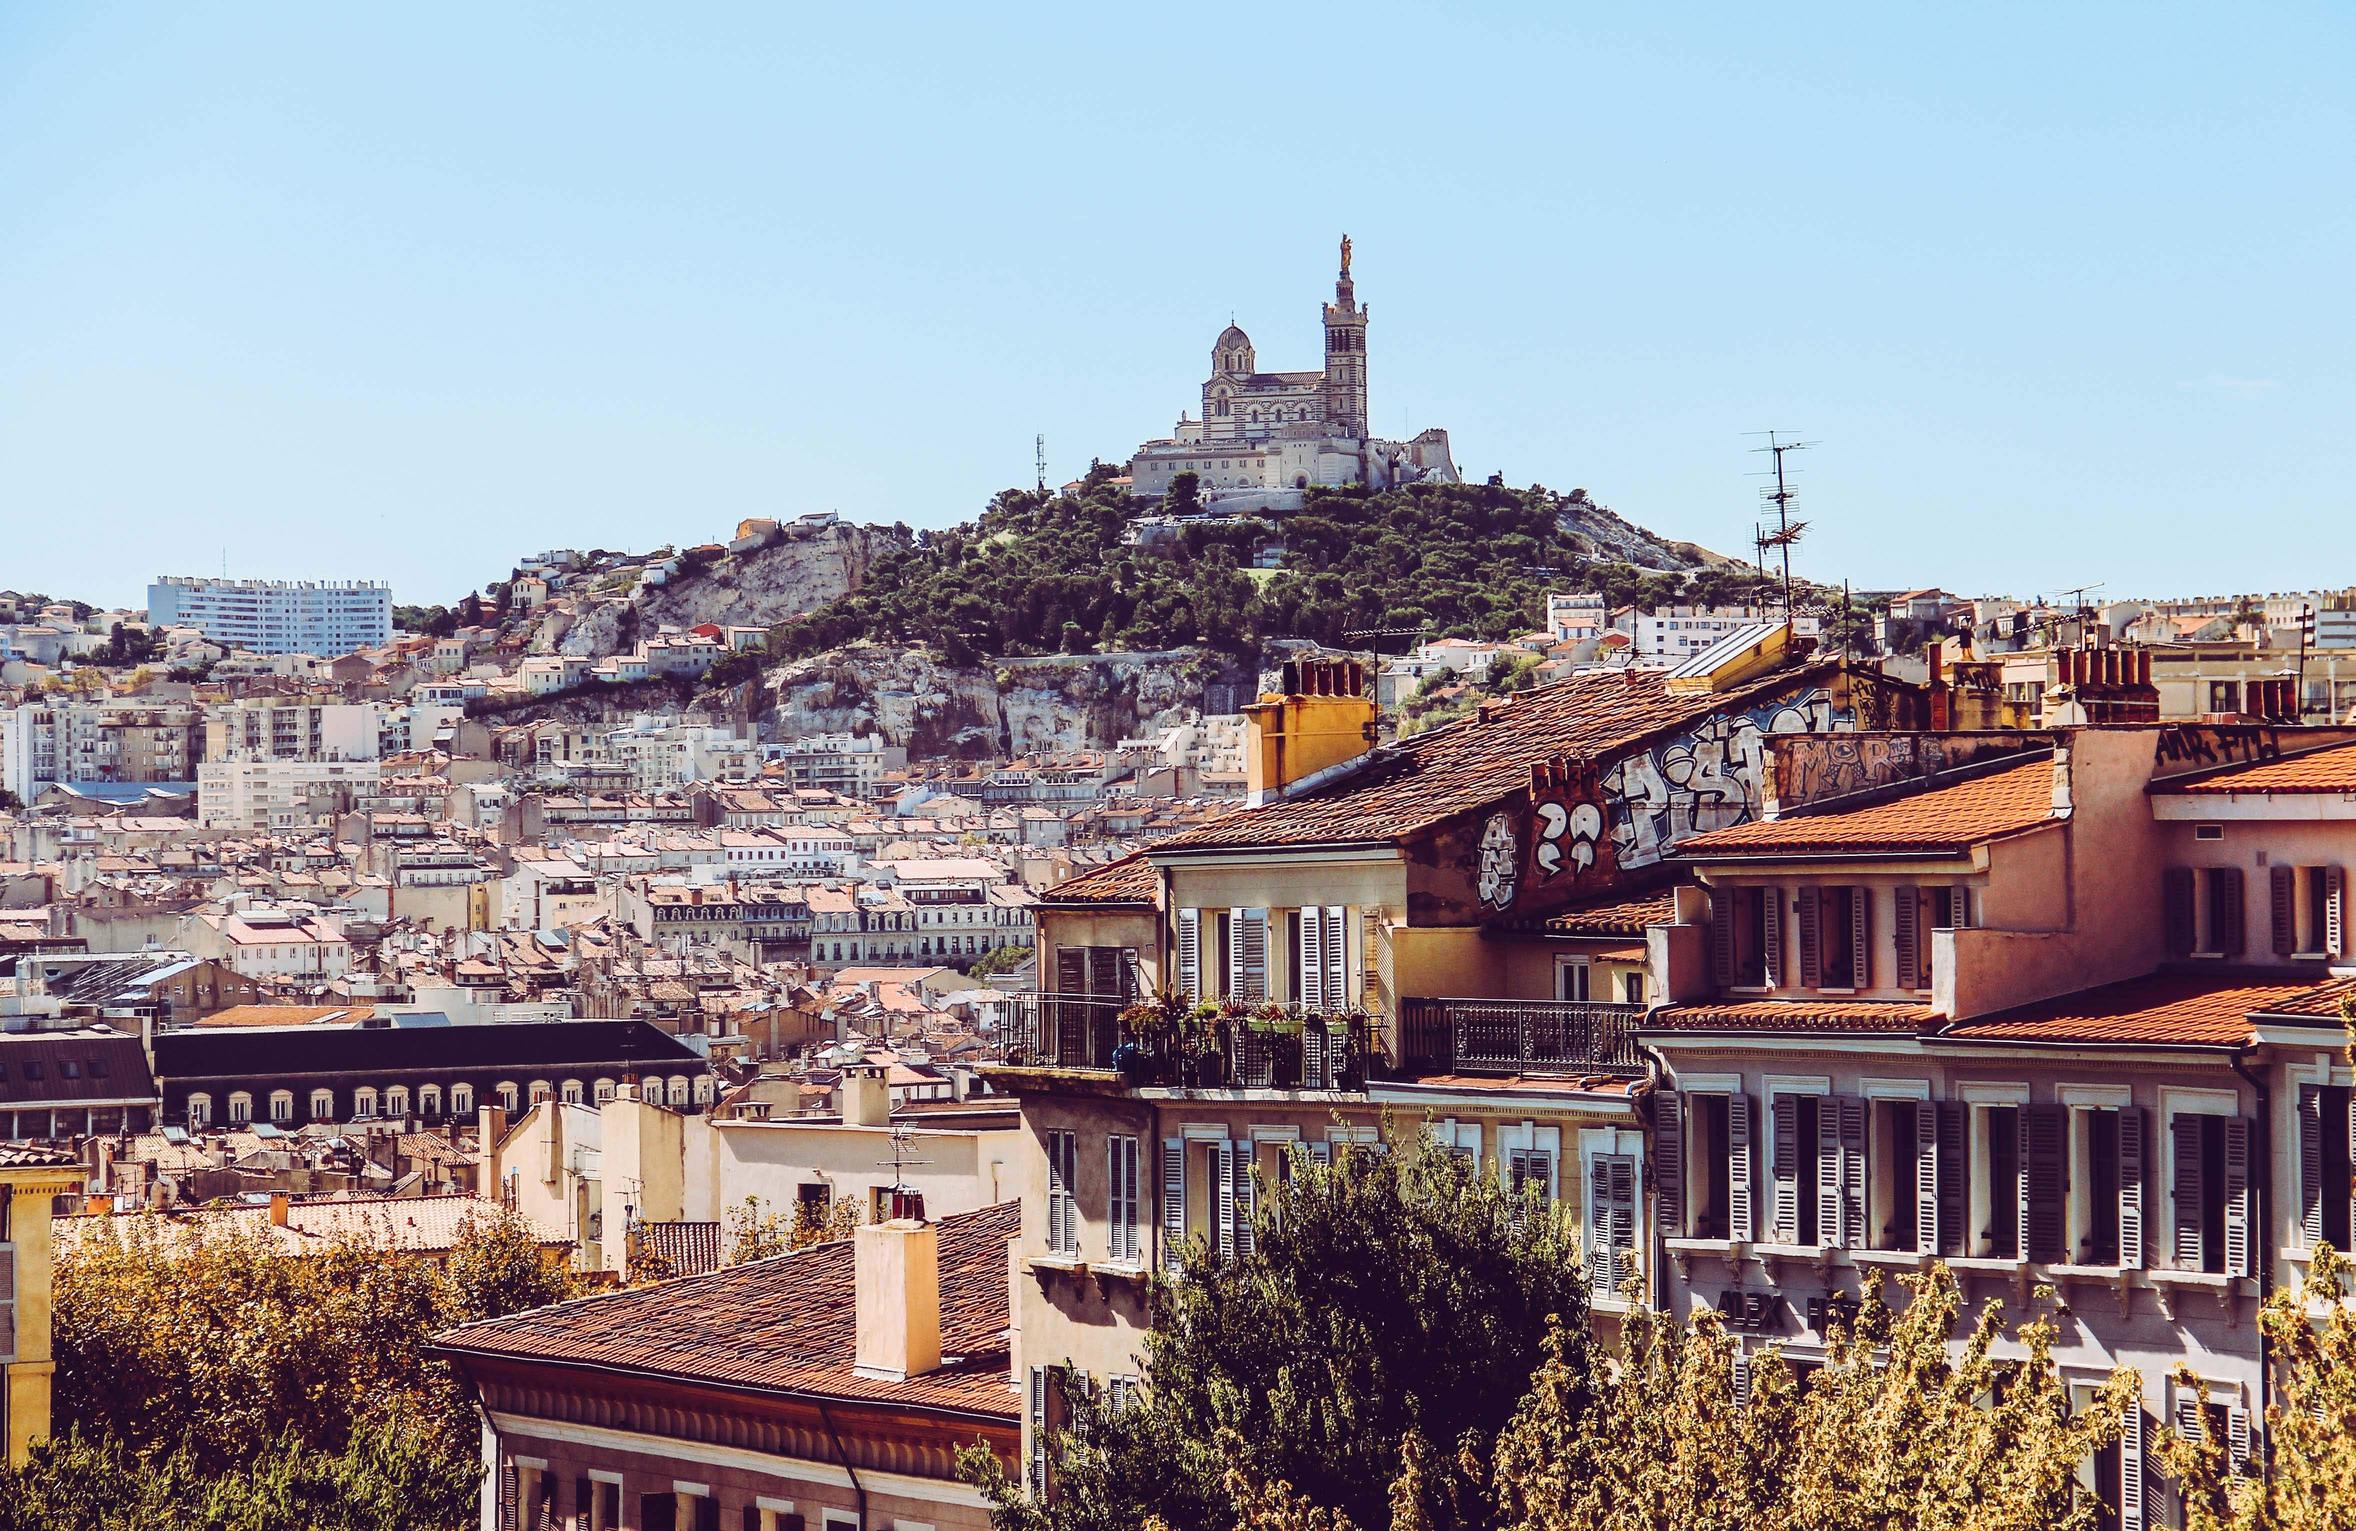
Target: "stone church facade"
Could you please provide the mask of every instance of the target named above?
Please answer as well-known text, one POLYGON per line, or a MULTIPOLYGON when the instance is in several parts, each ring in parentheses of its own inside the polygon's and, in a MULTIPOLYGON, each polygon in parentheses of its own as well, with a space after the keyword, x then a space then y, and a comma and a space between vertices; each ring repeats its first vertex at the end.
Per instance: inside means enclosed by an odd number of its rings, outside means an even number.
POLYGON ((1135 495, 1162 498, 1178 473, 1196 473, 1203 501, 1223 512, 1295 508, 1309 487, 1361 484, 1377 489, 1415 481, 1458 482, 1445 429, 1428 429, 1407 442, 1372 439, 1369 433, 1367 358, 1368 309, 1357 304, 1351 271, 1352 243, 1345 235, 1333 300, 1323 306, 1324 368, 1318 371, 1261 372, 1250 336, 1231 323, 1213 343, 1212 374, 1202 385, 1200 419, 1182 414, 1172 436, 1141 445, 1130 465, 1135 495))

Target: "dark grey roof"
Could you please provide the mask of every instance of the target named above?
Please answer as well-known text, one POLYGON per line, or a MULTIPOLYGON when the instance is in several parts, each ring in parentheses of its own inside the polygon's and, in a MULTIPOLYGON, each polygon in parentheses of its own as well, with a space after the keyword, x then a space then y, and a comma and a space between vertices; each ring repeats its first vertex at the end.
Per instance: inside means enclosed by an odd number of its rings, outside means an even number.
POLYGON ((704 1066, 704 1059, 676 1037, 641 1019, 593 1019, 387 1028, 202 1028, 161 1033, 155 1039, 158 1075, 167 1081, 394 1070, 487 1069, 613 1065, 618 1073, 640 1067, 704 1066))
POLYGON ((24 1107, 98 1100, 152 1100, 158 1092, 137 1036, 79 1029, 70 1031, 0 1033, 0 1106, 24 1107))

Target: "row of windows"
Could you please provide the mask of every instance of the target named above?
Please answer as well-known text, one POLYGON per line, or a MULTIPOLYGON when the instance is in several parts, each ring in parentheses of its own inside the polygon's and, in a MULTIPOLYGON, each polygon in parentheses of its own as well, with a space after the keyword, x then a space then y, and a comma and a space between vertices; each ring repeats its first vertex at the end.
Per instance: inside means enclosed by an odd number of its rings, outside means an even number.
MULTIPOLYGON (((296 1091, 270 1091, 262 1101, 269 1122, 279 1126, 364 1120, 457 1119, 473 1116, 478 1105, 474 1086, 460 1082, 446 1091, 441 1085, 358 1087, 348 1093, 349 1111, 338 1111, 338 1092, 322 1086, 304 1096, 306 1114, 298 1120, 296 1091)), ((498 1105, 510 1112, 554 1098, 568 1104, 606 1104, 618 1092, 619 1080, 600 1077, 586 1086, 581 1080, 502 1082, 490 1092, 498 1105)), ((641 1084, 647 1098, 678 1107, 709 1104, 714 1086, 709 1076, 674 1075, 664 1079, 649 1078, 641 1084)), ((226 1095, 224 1123, 233 1127, 256 1121, 256 1095, 237 1090, 226 1095)), ((187 1105, 188 1126, 198 1130, 215 1123, 215 1099, 209 1092, 191 1092, 187 1105)))
POLYGON ((499 1525, 519 1527, 565 1526, 619 1528, 627 1525, 635 1531, 746 1531, 860 1531, 862 1521, 856 1511, 827 1508, 796 1509, 792 1500, 751 1495, 730 1510, 721 1491, 707 1485, 684 1485, 667 1474, 656 1474, 659 1486, 625 1496, 625 1475, 614 1472, 588 1472, 573 1477, 560 1496, 558 1481, 540 1464, 509 1458, 502 1463, 496 1512, 499 1525), (636 1504, 631 1519, 624 1521, 625 1500, 636 1504))
MULTIPOLYGON (((2165 1140, 2154 1139, 2150 1114, 2142 1106, 1878 1099, 1787 1090, 1769 1094, 1763 1120, 1752 1097, 1735 1092, 1664 1092, 1657 1121, 1661 1219, 1668 1235, 1811 1248, 1851 1248, 2120 1268, 2157 1266, 2238 1276, 2252 1275, 2256 1212, 2251 1123, 2239 1117, 2180 1110, 2168 1116, 2165 1140)), ((2349 1217, 2347 1092, 2315 1102, 2318 1142, 2338 1146, 2308 1155, 2311 1226, 2346 1239, 2349 1217), (2337 1126, 2326 1133, 2322 1114, 2337 1108, 2337 1126)))

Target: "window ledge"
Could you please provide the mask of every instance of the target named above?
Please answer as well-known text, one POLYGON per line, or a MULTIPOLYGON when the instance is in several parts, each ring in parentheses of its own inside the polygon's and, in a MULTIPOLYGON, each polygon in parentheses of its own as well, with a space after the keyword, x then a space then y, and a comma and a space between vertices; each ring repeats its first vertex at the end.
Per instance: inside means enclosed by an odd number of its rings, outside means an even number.
POLYGON ((1093 1274, 1102 1279, 1142 1282, 1148 1278, 1148 1269, 1140 1262, 1110 1262, 1089 1267, 1093 1274))
POLYGON ((1688 1237, 1672 1237, 1665 1240, 1667 1247, 1674 1251, 1692 1254, 1732 1254, 1744 1247, 1743 1241, 1688 1237))
POLYGON ((1920 1266, 1938 1257, 1911 1250, 1866 1249, 1849 1249, 1850 1258, 1857 1264, 1906 1268, 1920 1266))
POLYGON ((1055 1274, 1071 1276, 1085 1276, 1090 1270, 1089 1264, 1077 1256, 1056 1254, 1046 1254, 1027 1257, 1024 1267, 1036 1275, 1055 1274))
POLYGON ((1947 1257, 1946 1263, 1951 1270, 1961 1273, 2010 1275, 2022 1270, 2026 1262, 2014 1257, 1976 1256, 1947 1257))
POLYGON ((2223 1292, 2233 1290, 2240 1284, 2252 1280, 2248 1278, 2204 1271, 2187 1271, 2168 1268, 2147 1268, 2144 1272, 2151 1282, 2161 1285, 2185 1287, 2223 1292))
POLYGON ((1760 1242, 1749 1245, 1749 1254, 1771 1260, 1788 1260, 1824 1263, 1834 1251, 1833 1246, 1760 1242))

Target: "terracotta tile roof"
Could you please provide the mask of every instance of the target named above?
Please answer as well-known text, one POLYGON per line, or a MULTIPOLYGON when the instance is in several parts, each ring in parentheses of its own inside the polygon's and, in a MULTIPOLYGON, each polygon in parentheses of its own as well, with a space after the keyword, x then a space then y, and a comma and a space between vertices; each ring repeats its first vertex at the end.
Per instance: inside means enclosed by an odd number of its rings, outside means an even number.
POLYGON ((1672 923, 1674 916, 1674 890, 1665 887, 1653 893, 1589 904, 1559 912, 1540 921, 1540 928, 1553 934, 1599 936, 1640 936, 1650 925, 1672 923))
POLYGON ((1130 903, 1151 905, 1158 891, 1159 877, 1142 852, 1133 852, 1116 860, 1069 878, 1038 895, 1042 903, 1130 903))
POLYGON ((2284 1000, 2269 1003, 2261 1007, 2265 1015, 2320 1020, 2338 1024, 2341 1018, 2341 1004, 2356 1000, 2356 979, 2336 979, 2315 986, 2284 1000))
POLYGON ((2050 756, 2018 763, 1976 778, 1845 811, 1836 809, 1735 826, 1698 835, 1684 842, 1674 854, 1687 859, 1716 859, 1721 857, 1963 852, 1980 842, 2033 828, 2052 819, 2054 764, 2050 756))
POLYGON ((1008 1202, 940 1221, 941 1370, 902 1382, 855 1377, 853 1244, 846 1240, 817 1245, 786 1255, 462 1326, 436 1337, 440 1349, 526 1360, 573 1361, 695 1382, 989 1415, 1009 1423, 1017 1418, 1017 1399, 1007 1386, 1009 1312, 1007 1243, 1020 1229, 1020 1203, 1008 1202))
POLYGON ((2268 760, 2232 766, 2191 779, 2156 783, 2150 790, 2156 794, 2184 795, 2356 793, 2356 741, 2268 760))
POLYGON ((641 1223, 635 1231, 646 1247, 672 1276, 700 1275, 720 1268, 722 1252, 721 1223, 706 1221, 666 1221, 641 1223))
POLYGON ((1826 1000, 1760 1000, 1667 1006, 1646 1016, 1640 1030, 1701 1031, 1828 1032, 1874 1034, 1917 1034, 1933 1030, 1942 1017, 1933 1006, 1899 1002, 1826 1000))
POLYGON ((1479 715, 1378 748, 1356 770, 1302 796, 1234 813, 1156 843, 1148 854, 1201 849, 1389 841, 1479 808, 1526 786, 1532 764, 1567 754, 1602 759, 1639 739, 1722 709, 1738 708, 1831 676, 1835 663, 1777 672, 1758 683, 1717 694, 1668 692, 1664 671, 1619 670, 1589 674, 1516 695, 1484 721, 1479 715))
POLYGON ((0 1143, 0 1169, 69 1167, 80 1163, 70 1151, 40 1145, 0 1143))
POLYGON ((1948 1039, 2221 1046, 2240 1046, 2252 1037, 2251 1012, 2270 1010, 2314 992, 2313 984, 2264 982, 2199 974, 2158 973, 2061 996, 1953 1026, 1941 1035, 1948 1039))

